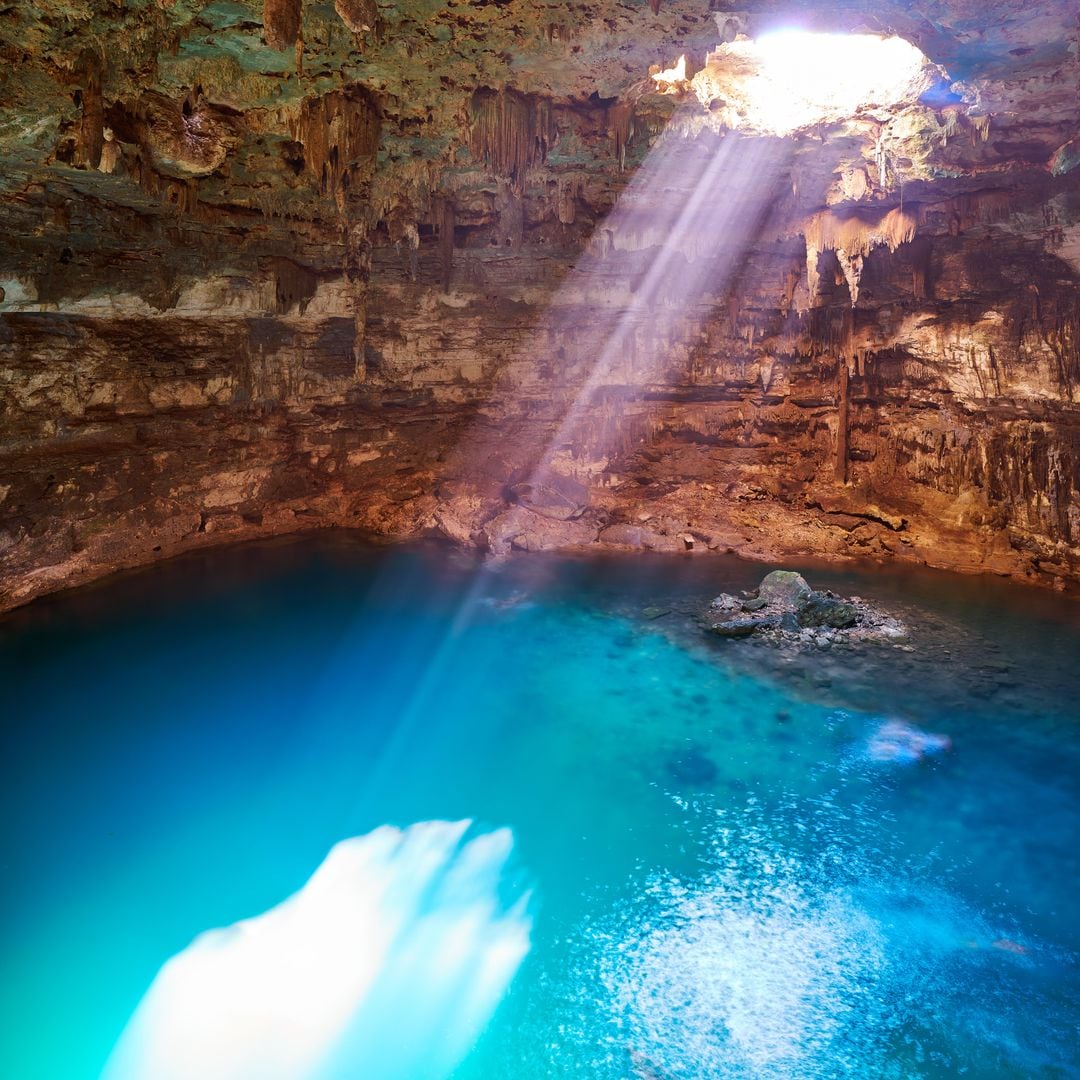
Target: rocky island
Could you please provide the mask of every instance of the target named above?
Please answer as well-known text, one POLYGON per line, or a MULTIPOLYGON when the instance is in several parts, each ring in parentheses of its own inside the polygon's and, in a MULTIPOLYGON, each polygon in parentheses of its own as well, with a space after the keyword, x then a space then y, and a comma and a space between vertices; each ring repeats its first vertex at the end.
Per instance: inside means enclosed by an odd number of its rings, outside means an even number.
POLYGON ((860 597, 842 598, 829 590, 814 590, 797 571, 775 570, 765 576, 756 590, 741 597, 725 593, 713 600, 701 620, 707 632, 722 638, 745 638, 751 635, 778 643, 797 642, 804 644, 829 645, 839 641, 896 640, 906 637, 908 631, 899 620, 878 610, 860 597))

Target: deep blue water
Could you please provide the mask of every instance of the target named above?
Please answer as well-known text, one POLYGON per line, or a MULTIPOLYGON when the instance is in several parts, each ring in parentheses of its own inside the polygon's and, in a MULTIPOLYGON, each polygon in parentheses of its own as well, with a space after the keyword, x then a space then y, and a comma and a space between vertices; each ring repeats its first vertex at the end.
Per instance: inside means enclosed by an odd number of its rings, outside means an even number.
POLYGON ((375 550, 342 536, 214 550, 33 604, 0 620, 0 676, 4 689, 0 944, 0 1076, 14 1080, 94 1078, 160 966, 202 931, 264 912, 301 887, 337 841, 387 825, 466 818, 514 832, 516 870, 534 886, 532 949, 458 1077, 1059 1077, 1080 1075, 1080 864, 1080 603, 997 581, 912 571, 806 570, 813 583, 872 598, 901 614, 914 633, 901 645, 797 657, 764 646, 704 641, 688 615, 717 592, 753 586, 767 568, 718 558, 516 559, 490 570, 444 548, 375 550), (908 764, 872 760, 866 746, 890 718, 951 739, 951 751, 908 764))

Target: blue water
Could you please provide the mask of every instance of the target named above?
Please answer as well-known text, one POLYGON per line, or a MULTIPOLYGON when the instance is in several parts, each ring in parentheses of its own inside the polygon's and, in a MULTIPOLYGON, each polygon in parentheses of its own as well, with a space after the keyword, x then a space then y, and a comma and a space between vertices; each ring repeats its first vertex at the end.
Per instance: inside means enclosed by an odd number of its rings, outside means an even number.
POLYGON ((713 558, 516 559, 490 570, 444 548, 373 550, 345 536, 216 550, 39 602, 0 620, 0 674, 4 689, 0 950, 0 1076, 14 1080, 95 1078, 161 965, 204 931, 265 912, 302 887, 336 843, 384 825, 462 819, 513 831, 515 867, 534 895, 531 951, 456 1077, 1059 1077, 1080 1075, 1080 903, 1080 606, 1073 600, 992 581, 921 572, 806 570, 813 582, 878 600, 913 627, 908 641, 859 651, 794 656, 752 643, 704 641, 690 615, 714 594, 754 585, 764 568, 713 558), (887 719, 950 737, 952 750, 910 763, 874 761, 866 748, 887 719))

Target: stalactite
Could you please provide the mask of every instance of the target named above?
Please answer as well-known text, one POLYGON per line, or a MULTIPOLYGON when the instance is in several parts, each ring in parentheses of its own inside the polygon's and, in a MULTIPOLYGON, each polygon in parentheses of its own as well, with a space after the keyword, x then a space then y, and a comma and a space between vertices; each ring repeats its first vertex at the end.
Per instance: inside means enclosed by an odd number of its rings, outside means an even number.
POLYGON ((655 15, 659 14, 661 4, 661 0, 649 0, 649 5, 651 12, 655 15))
POLYGON ((291 137, 303 146, 305 167, 317 180, 321 193, 333 197, 341 207, 351 185, 369 180, 373 172, 379 139, 380 123, 379 111, 373 99, 363 90, 354 89, 348 91, 338 90, 319 97, 305 99, 298 110, 288 118, 291 137))
POLYGON ((825 251, 835 251, 849 289, 852 307, 856 305, 864 258, 878 246, 887 246, 891 252, 913 239, 916 233, 918 220, 916 213, 909 210, 893 209, 875 222, 869 222, 857 215, 843 215, 830 211, 823 211, 810 218, 803 227, 807 257, 807 276, 811 302, 817 300, 819 283, 818 258, 825 251))
POLYGON ((122 154, 120 144, 111 128, 105 127, 103 131, 103 137, 102 150, 98 166, 98 170, 103 173, 110 174, 115 172, 120 162, 122 154))
POLYGON ((406 261, 405 269, 410 281, 416 282, 418 269, 418 253, 420 245, 420 239, 417 225, 413 221, 404 225, 402 237, 397 246, 405 245, 406 261))
POLYGON ((194 213, 198 204, 198 181, 194 179, 180 180, 171 178, 167 183, 165 191, 165 200, 175 207, 178 212, 187 214, 194 213))
POLYGON ((635 121, 634 108, 632 102, 620 101, 608 108, 607 116, 609 132, 614 141, 614 150, 620 171, 625 170, 627 149, 635 134, 635 121))
POLYGON ((931 243, 929 237, 921 237, 911 241, 912 283, 912 290, 914 298, 919 300, 926 299, 928 295, 928 286, 927 282, 929 270, 931 253, 931 243))
POLYGON ((579 191, 579 184, 570 178, 559 178, 556 196, 556 217, 560 223, 566 225, 573 224, 576 218, 576 202, 579 191))
POLYGON ((86 168, 97 169, 100 163, 104 139, 104 111, 101 78, 101 57, 97 53, 86 51, 81 55, 77 65, 80 87, 76 93, 81 110, 75 153, 75 164, 86 168))
POLYGON ((978 141, 987 142, 989 138, 991 117, 988 115, 969 117, 972 127, 972 142, 975 146, 978 141))
POLYGON ((848 476, 849 434, 849 377, 848 364, 846 358, 841 358, 838 367, 838 411, 835 466, 834 473, 837 482, 846 484, 848 476))
POLYGON ((452 277, 454 241, 454 234, 456 215, 455 207, 452 200, 448 197, 441 197, 436 204, 436 216, 439 233, 439 248, 441 268, 441 284, 444 292, 449 291, 452 277))
POLYGON ((302 20, 302 0, 263 0, 263 17, 264 37, 268 47, 275 50, 284 50, 295 46, 301 34, 302 20))
POLYGON ((533 165, 544 162, 549 148, 557 138, 553 109, 548 99, 507 90, 499 92, 483 89, 474 93, 470 106, 470 145, 473 155, 484 162, 493 173, 507 178, 516 194, 523 194, 528 172, 533 165))
POLYGON ((369 223, 362 214, 356 219, 345 223, 345 277, 350 289, 353 306, 353 320, 354 324, 353 341, 354 377, 359 383, 366 379, 365 346, 368 287, 370 283, 372 250, 369 223))

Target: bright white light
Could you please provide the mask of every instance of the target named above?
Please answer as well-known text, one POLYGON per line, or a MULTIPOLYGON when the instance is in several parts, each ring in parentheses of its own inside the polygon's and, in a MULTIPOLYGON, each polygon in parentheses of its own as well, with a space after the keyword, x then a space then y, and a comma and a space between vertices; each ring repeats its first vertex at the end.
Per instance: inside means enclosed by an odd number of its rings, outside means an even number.
POLYGON ((865 34, 847 35, 788 30, 769 34, 757 40, 745 38, 721 46, 710 57, 705 69, 692 81, 696 94, 707 106, 722 102, 725 122, 731 126, 782 135, 820 123, 838 121, 866 112, 915 101, 935 80, 937 70, 916 46, 901 38, 865 34))
POLYGON ((262 915, 204 934, 162 968, 124 1032, 103 1074, 105 1080, 334 1080, 357 1076, 368 1080, 440 1080, 454 1070, 486 1024, 529 948, 528 894, 507 909, 500 900, 500 884, 513 843, 508 829, 465 839, 470 822, 425 822, 403 831, 387 826, 337 845, 300 892, 262 915))
POLYGON ((686 81, 686 54, 680 56, 678 60, 674 66, 652 75, 651 77, 661 88, 673 86, 686 81))

